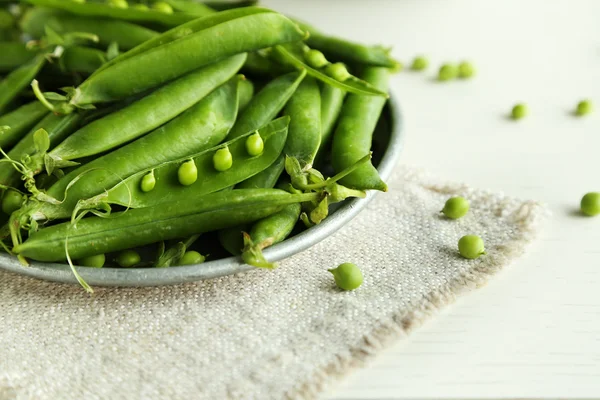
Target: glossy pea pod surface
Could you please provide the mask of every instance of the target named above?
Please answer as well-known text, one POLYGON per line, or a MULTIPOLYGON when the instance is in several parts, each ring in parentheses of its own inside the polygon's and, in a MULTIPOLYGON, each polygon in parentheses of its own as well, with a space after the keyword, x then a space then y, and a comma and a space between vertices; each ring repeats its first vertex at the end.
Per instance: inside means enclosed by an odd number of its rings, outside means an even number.
POLYGON ((99 39, 99 45, 105 47, 114 42, 118 43, 120 50, 128 50, 146 41, 158 36, 159 33, 150 29, 124 21, 101 18, 91 18, 79 16, 67 13, 63 11, 44 8, 33 8, 28 11, 21 20, 21 27, 25 33, 27 33, 35 38, 40 38, 44 36, 46 26, 60 34, 64 33, 85 32, 97 35, 99 39))
POLYGON ((117 204, 133 208, 151 207, 157 204, 174 201, 181 196, 188 196, 192 193, 199 197, 234 185, 263 170, 276 161, 282 152, 286 140, 289 121, 289 117, 282 117, 257 130, 264 142, 264 151, 258 156, 251 156, 246 152, 245 141, 254 131, 195 155, 179 160, 172 161, 152 167, 152 172, 157 184, 151 191, 143 191, 142 182, 144 178, 150 171, 142 171, 129 177, 99 196, 98 199, 111 204, 117 204), (233 157, 233 167, 222 172, 216 170, 213 165, 212 158, 215 152, 226 145, 233 157), (196 180, 189 185, 183 185, 177 180, 178 169, 183 162, 193 162, 198 170, 196 180))
POLYGON ((346 96, 346 92, 334 86, 324 84, 321 88, 321 142, 317 157, 320 159, 324 157, 325 153, 329 148, 329 146, 336 123, 338 119, 346 96))
POLYGON ((24 105, 0 117, 0 126, 8 126, 11 128, 0 135, 0 146, 5 152, 10 150, 12 146, 16 143, 27 133, 29 129, 42 119, 46 115, 48 114, 48 111, 38 100, 24 105))
POLYGON ((240 54, 192 72, 160 88, 128 106, 95 121, 83 127, 57 146, 49 153, 50 157, 60 160, 73 160, 107 151, 137 138, 171 120, 197 103, 216 88, 230 79, 241 67, 245 59, 245 54, 240 54))
POLYGON ((46 62, 45 54, 39 54, 18 68, 14 70, 0 82, 0 116, 2 116, 7 106, 19 95, 21 91, 27 87, 40 71, 46 62))
MULTIPOLYGON (((239 78, 235 77, 214 91, 208 96, 173 120, 139 139, 77 168, 50 187, 47 193, 56 199, 65 199, 61 204, 44 203, 32 206, 41 219, 65 218, 70 216, 78 201, 92 197, 114 186, 127 177, 160 164, 194 154, 216 145, 222 141, 233 124, 237 114, 237 86, 239 78)), ((24 209, 25 214, 31 213, 31 209, 24 209)))
POLYGON ((130 58, 124 59, 96 73, 76 89, 71 101, 73 106, 111 101, 129 96, 160 85, 195 69, 233 55, 288 42, 302 40, 304 32, 300 31, 294 23, 280 14, 272 12, 262 12, 230 20, 151 49, 130 58))
POLYGON ((180 198, 175 201, 148 208, 136 209, 114 214, 107 218, 93 217, 85 218, 78 222, 76 229, 68 222, 48 227, 35 232, 23 243, 12 249, 16 254, 39 261, 61 261, 66 259, 66 247, 71 258, 75 259, 127 249, 159 241, 185 237, 200 233, 221 229, 230 226, 255 221, 277 212, 287 205, 315 199, 316 194, 292 194, 276 189, 261 189, 259 190, 238 190, 219 192, 200 197, 195 196, 180 198))
MULTIPOLYGON (((332 149, 332 163, 335 171, 339 172, 351 166, 371 151, 373 134, 387 99, 380 97, 373 97, 359 96, 350 94, 344 103, 333 138, 332 149)), ((354 171, 340 180, 341 184, 353 189, 364 190, 376 190, 387 191, 387 185, 381 179, 375 167, 369 162, 354 171)), ((369 67, 364 70, 362 77, 368 82, 382 91, 387 91, 389 82, 390 70, 382 67, 369 67)))

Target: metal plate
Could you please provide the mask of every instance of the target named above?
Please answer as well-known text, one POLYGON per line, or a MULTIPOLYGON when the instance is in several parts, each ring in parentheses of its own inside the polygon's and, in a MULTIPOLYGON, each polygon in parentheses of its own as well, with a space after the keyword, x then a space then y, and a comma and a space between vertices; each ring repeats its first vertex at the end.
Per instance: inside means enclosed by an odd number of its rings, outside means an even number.
MULTIPOLYGON (((254 268, 243 263, 240 257, 229 257, 195 265, 156 269, 156 268, 98 268, 77 267, 78 272, 90 286, 115 286, 132 287, 170 285, 220 277, 250 270, 254 268)), ((305 250, 326 238, 341 228, 359 213, 379 192, 370 191, 365 199, 348 199, 338 205, 323 222, 265 250, 264 255, 270 261, 278 261, 305 250)), ((401 113, 394 97, 389 100, 379 123, 383 133, 379 139, 379 143, 374 141, 374 163, 377 167, 381 176, 385 180, 389 178, 399 157, 403 142, 401 113)), ((19 263, 15 257, 5 254, 0 254, 0 268, 20 274, 51 281, 70 283, 77 283, 68 264, 32 262, 26 267, 19 263)))

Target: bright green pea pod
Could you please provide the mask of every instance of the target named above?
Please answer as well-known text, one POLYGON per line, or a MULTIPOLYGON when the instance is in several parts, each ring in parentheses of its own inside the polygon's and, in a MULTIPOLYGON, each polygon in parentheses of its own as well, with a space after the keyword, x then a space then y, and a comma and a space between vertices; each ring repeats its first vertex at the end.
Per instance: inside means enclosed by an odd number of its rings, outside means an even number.
POLYGON ((277 182, 285 166, 285 157, 282 153, 271 165, 262 171, 239 183, 234 186, 238 189, 267 188, 273 188, 277 182))
POLYGON ((179 25, 194 19, 197 16, 181 12, 170 14, 163 13, 152 9, 146 10, 140 10, 133 8, 129 8, 125 9, 111 6, 105 3, 91 3, 93 2, 79 3, 74 1, 56 0, 24 0, 27 2, 36 6, 53 8, 66 11, 79 16, 90 17, 102 17, 133 22, 148 23, 156 23, 170 27, 179 25))
POLYGON ((249 233, 244 235, 244 248, 242 252, 242 259, 248 264, 257 267, 268 268, 272 268, 275 266, 266 260, 262 254, 262 250, 273 245, 281 242, 289 236, 299 219, 302 209, 301 204, 297 203, 287 206, 277 213, 271 215, 254 223, 249 233))
POLYGON ((302 82, 294 94, 290 99, 285 109, 285 114, 291 117, 288 139, 284 151, 286 155, 296 158, 300 163, 302 167, 311 166, 318 151, 321 139, 321 99, 319 87, 315 78, 306 78, 302 82))
MULTIPOLYGON (((223 140, 236 119, 238 99, 237 95, 238 77, 235 77, 214 91, 209 95, 173 120, 137 140, 77 168, 59 180, 42 195, 41 202, 33 201, 22 208, 19 215, 15 216, 16 222, 11 227, 15 243, 20 226, 34 220, 65 218, 70 217, 79 200, 95 196, 114 186, 126 178, 141 171, 146 171, 157 165, 190 156, 216 145, 223 140)), ((160 182, 157 176, 157 186, 151 193, 157 191, 160 182)), ((35 197, 41 197, 36 192, 35 197)))
POLYGON ((188 13, 188 14, 197 16, 201 17, 213 14, 216 12, 215 10, 205 4, 194 1, 186 0, 163 0, 168 4, 172 6, 175 10, 188 13))
POLYGON ((3 115, 5 109, 21 91, 27 87, 36 76, 45 64, 46 60, 45 55, 39 53, 37 56, 13 71, 0 82, 0 116, 3 115))
POLYGON ((58 164, 64 160, 74 160, 84 157, 98 154, 110 150, 139 137, 171 120, 203 99, 216 88, 230 80, 243 64, 245 59, 245 54, 240 54, 192 72, 160 88, 128 106, 95 121, 83 127, 65 140, 48 153, 48 157, 58 164))
POLYGON ((21 27, 25 33, 27 33, 35 38, 42 38, 45 34, 46 25, 56 32, 61 34, 66 33, 81 32, 85 32, 97 35, 99 39, 99 44, 104 47, 108 47, 111 43, 116 42, 121 50, 128 50, 146 41, 159 36, 159 33, 150 29, 124 21, 107 19, 93 18, 88 18, 67 13, 56 9, 40 8, 31 8, 24 16, 21 21, 21 27))
MULTIPOLYGON (((33 127, 26 136, 21 139, 8 153, 8 157, 14 161, 21 162, 23 158, 33 155, 37 150, 34 134, 41 129, 45 130, 50 146, 55 145, 74 132, 80 124, 85 115, 84 113, 76 113, 66 116, 60 116, 50 113, 33 127)), ((21 175, 10 163, 0 163, 0 184, 6 186, 15 187, 21 180, 21 175)))
POLYGON ((240 113, 246 108, 252 99, 254 95, 254 85, 251 81, 247 79, 242 79, 239 84, 239 103, 238 107, 240 113))
MULTIPOLYGON (((361 96, 350 94, 343 106, 333 138, 332 149, 332 163, 335 171, 339 172, 355 163, 371 151, 372 137, 386 101, 384 98, 361 96)), ((375 167, 369 162, 341 179, 340 183, 352 189, 365 190, 376 190, 387 191, 387 186, 381 179, 375 167)), ((364 79, 382 91, 388 91, 390 70, 382 67, 367 67, 362 74, 364 79)))
POLYGON ((46 115, 48 114, 48 110, 43 105, 37 101, 35 101, 24 105, 0 117, 0 126, 9 126, 10 130, 3 132, 0 136, 0 147, 4 151, 10 150, 11 146, 20 140, 32 127, 46 115))
POLYGON ((299 72, 294 72, 278 77, 270 82, 251 100, 246 109, 239 117, 234 126, 228 135, 228 139, 232 139, 248 132, 259 128, 267 123, 277 116, 294 93, 306 74, 303 70, 299 72))
POLYGON ((336 87, 329 85, 323 85, 321 89, 321 144, 317 155, 317 159, 323 157, 331 139, 334 128, 340 114, 346 96, 346 92, 336 87))
POLYGON ((13 42, 0 42, 0 73, 4 73, 9 72, 27 62, 36 56, 36 52, 27 49, 24 43, 15 41, 13 42))
POLYGON ((199 197, 234 185, 263 170, 275 162, 280 155, 286 142, 289 121, 289 117, 282 117, 257 130, 264 142, 264 149, 261 155, 252 157, 246 152, 245 143, 247 137, 255 133, 252 132, 192 156, 151 167, 157 184, 152 191, 144 192, 141 188, 141 182, 148 170, 141 171, 131 176, 92 199, 88 199, 80 203, 80 208, 85 209, 87 204, 93 208, 101 204, 116 204, 132 208, 150 207, 162 203, 174 201, 181 196, 187 196, 187 192, 193 192, 199 197), (182 163, 192 161, 197 166, 198 174, 196 181, 187 186, 182 185, 175 179, 178 169, 182 163), (216 150, 227 146, 233 158, 233 167, 220 173, 212 165, 212 158, 216 150))
POLYGON ((99 217, 84 218, 76 224, 76 228, 69 222, 48 227, 31 234, 27 241, 13 248, 14 252, 21 256, 41 261, 61 261, 67 258, 66 250, 71 259, 79 259, 93 255, 123 250, 161 241, 185 237, 258 220, 277 212, 287 205, 314 200, 319 194, 292 194, 276 189, 245 189, 219 192, 200 197, 190 196, 180 198, 175 201, 148 208, 130 210, 103 218, 99 217))
POLYGON ((292 50, 280 45, 273 48, 273 55, 277 60, 290 65, 299 70, 305 69, 308 75, 312 76, 326 84, 335 86, 347 92, 361 95, 380 96, 386 98, 388 97, 387 93, 377 89, 365 81, 352 76, 350 76, 343 81, 338 80, 331 77, 321 70, 310 67, 292 50))
POLYGON ((184 37, 195 33, 241 17, 268 12, 273 12, 269 10, 255 7, 250 7, 244 9, 221 12, 204 18, 199 18, 171 29, 161 34, 157 37, 149 40, 129 51, 120 55, 103 66, 97 73, 127 59, 132 58, 157 47, 164 45, 184 37))
POLYGON ((329 58, 353 64, 357 64, 386 67, 393 69, 398 68, 399 62, 393 59, 389 54, 389 50, 381 46, 367 46, 336 37, 326 35, 310 25, 296 21, 302 30, 308 31, 310 35, 306 42, 310 47, 321 51, 329 58))
POLYGON ((52 64, 48 65, 61 72, 66 73, 80 73, 90 75, 105 63, 107 60, 105 52, 92 48, 80 46, 74 46, 67 48, 58 60, 52 64))

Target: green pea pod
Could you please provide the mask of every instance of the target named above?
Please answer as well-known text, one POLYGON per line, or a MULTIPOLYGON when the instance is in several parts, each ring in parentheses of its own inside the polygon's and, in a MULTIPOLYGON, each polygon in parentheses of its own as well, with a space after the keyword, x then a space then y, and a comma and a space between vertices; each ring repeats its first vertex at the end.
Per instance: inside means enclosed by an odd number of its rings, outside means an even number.
POLYGON ((13 42, 0 42, 0 54, 2 55, 0 58, 0 73, 4 73, 9 72, 34 58, 36 54, 35 52, 27 49, 24 43, 15 41, 13 42))
POLYGON ((267 123, 277 116, 294 93, 306 74, 303 70, 299 72, 294 72, 278 77, 270 82, 251 100, 246 109, 239 117, 232 129, 228 135, 228 139, 232 139, 248 132, 259 128, 267 123))
POLYGON ((202 100, 173 120, 135 141, 79 167, 63 177, 48 189, 47 193, 42 194, 42 201, 31 201, 14 214, 15 223, 11 225, 13 240, 16 245, 20 227, 29 224, 31 220, 66 218, 71 215, 79 200, 93 197, 114 186, 124 179, 140 171, 144 171, 162 163, 189 156, 216 145, 223 140, 236 119, 238 102, 237 95, 238 78, 236 77, 223 85, 202 100))
POLYGON ((106 54, 102 51, 92 48, 80 46, 73 46, 66 49, 57 62, 52 63, 47 66, 53 67, 56 72, 91 74, 104 64, 107 61, 106 54))
POLYGON ((69 112, 69 107, 79 107, 97 103, 113 101, 153 88, 203 66, 233 55, 279 44, 301 40, 304 36, 304 32, 300 31, 294 23, 280 14, 272 12, 262 12, 241 17, 207 28, 128 58, 123 59, 99 71, 69 93, 70 101, 68 106, 64 106, 61 112, 69 112), (247 32, 241 38, 239 32, 247 32))
POLYGON ((168 4, 172 6, 175 10, 188 13, 188 14, 197 16, 201 17, 213 14, 216 12, 215 10, 205 4, 194 1, 184 0, 163 0, 168 4))
POLYGON ((296 158, 300 163, 302 167, 311 166, 318 151, 321 139, 321 100, 319 88, 317 82, 314 78, 306 78, 302 82, 294 94, 290 99, 285 109, 285 114, 291 117, 289 132, 287 142, 284 151, 286 155, 296 158))
POLYGON ((205 1, 204 4, 209 7, 217 11, 223 11, 236 8, 247 7, 253 6, 258 4, 258 0, 240 0, 238 1, 205 1))
POLYGON ((97 254, 107 253, 136 247, 164 240, 168 240, 216 230, 239 224, 255 221, 277 212, 287 205, 313 200, 318 194, 292 194, 276 189, 247 189, 219 192, 200 197, 188 196, 169 203, 147 208, 130 210, 120 213, 116 213, 107 218, 93 217, 83 219, 77 223, 76 228, 69 222, 48 227, 31 234, 27 241, 13 248, 13 252, 21 256, 41 261, 61 261, 67 259, 67 251, 70 258, 77 259, 97 254))
POLYGON ((177 160, 171 161, 151 167, 156 181, 156 186, 152 191, 144 192, 141 186, 142 180, 149 170, 143 170, 125 179, 96 197, 83 202, 95 206, 102 203, 116 204, 132 208, 150 207, 162 203, 173 201, 191 191, 198 197, 221 190, 234 185, 263 170, 277 160, 281 153, 286 142, 289 117, 282 117, 257 130, 264 142, 264 149, 261 155, 255 157, 248 155, 245 145, 246 139, 255 132, 252 132, 197 154, 177 160), (227 146, 233 158, 233 167, 221 173, 214 168, 212 159, 216 150, 227 146), (198 174, 196 181, 188 186, 181 185, 177 179, 178 169, 182 163, 191 161, 197 166, 198 174))
POLYGON ((262 251, 265 248, 281 242, 287 238, 294 228, 300 216, 302 208, 300 203, 288 205, 278 212, 262 219, 253 224, 249 234, 244 235, 244 248, 242 252, 242 259, 248 264, 256 267, 269 268, 274 268, 273 264, 265 260, 262 251))
MULTIPOLYGON (((371 151, 372 139, 374 131, 386 101, 385 98, 360 96, 350 94, 343 106, 333 138, 332 149, 332 163, 335 171, 339 172, 355 163, 371 151)), ((375 167, 369 162, 341 179, 340 183, 352 189, 367 190, 376 190, 387 191, 387 186, 381 179, 375 167)), ((383 92, 388 90, 390 70, 382 67, 367 67, 363 73, 363 78, 383 92)))
POLYGON ((164 45, 184 37, 188 36, 205 29, 211 28, 223 23, 243 17, 272 11, 266 9, 254 7, 250 7, 244 9, 227 11, 219 13, 203 18, 199 18, 171 29, 161 34, 157 37, 149 40, 129 51, 120 55, 103 66, 97 73, 127 59, 132 58, 157 47, 164 45))
POLYGON ((133 8, 129 8, 125 9, 111 6, 105 3, 93 3, 91 2, 81 3, 73 1, 57 0, 24 0, 27 2, 36 6, 45 7, 66 11, 79 16, 90 17, 101 17, 140 23, 155 23, 170 27, 182 24, 196 18, 196 16, 181 12, 170 14, 163 13, 152 9, 146 10, 140 10, 133 8))
POLYGON ((56 32, 61 34, 66 33, 81 32, 85 32, 97 35, 99 39, 99 44, 104 47, 108 47, 113 42, 118 43, 120 49, 128 50, 146 41, 159 36, 159 33, 150 29, 125 21, 108 19, 83 17, 71 14, 59 10, 46 8, 32 8, 26 12, 21 21, 21 27, 23 31, 35 38, 42 38, 45 34, 46 25, 56 32))
POLYGON ((0 82, 0 116, 3 114, 5 109, 16 96, 18 96, 21 91, 26 88, 39 72, 46 63, 46 57, 42 54, 38 54, 38 55, 12 72, 0 82))
POLYGON ((273 48, 273 54, 275 58, 300 70, 305 69, 308 75, 312 76, 326 84, 335 86, 347 92, 360 95, 379 96, 386 98, 388 97, 387 93, 379 90, 363 80, 350 76, 343 81, 332 78, 322 71, 308 66, 294 51, 283 46, 280 45, 273 48))
POLYGON ((10 150, 11 146, 20 140, 32 127, 48 113, 47 109, 40 103, 36 101, 24 105, 11 112, 0 117, 0 126, 9 126, 10 130, 4 131, 0 137, 0 148, 5 151, 10 150))
POLYGON ((192 72, 160 88, 130 105, 97 120, 83 127, 65 140, 48 153, 48 157, 59 163, 64 160, 74 160, 104 152, 135 139, 171 120, 200 101, 216 88, 228 81, 241 67, 245 59, 245 54, 240 54, 192 72))
POLYGON ((367 46, 336 37, 326 35, 322 33, 317 29, 307 24, 295 20, 302 29, 310 33, 310 35, 306 42, 310 47, 321 51, 329 58, 350 63, 351 64, 356 64, 385 67, 393 69, 398 68, 400 64, 389 55, 389 50, 381 46, 367 46))
POLYGON ((238 189, 269 188, 274 187, 285 167, 285 157, 282 153, 271 165, 262 171, 239 183, 234 186, 238 189))
POLYGON ((346 96, 346 92, 336 87, 329 85, 323 85, 321 89, 321 144, 317 156, 319 159, 323 157, 325 152, 329 145, 335 125, 341 112, 342 107, 346 96))
MULTIPOLYGON (((37 151, 34 134, 41 129, 46 131, 50 147, 61 141, 76 130, 85 116, 85 113, 76 113, 66 116, 60 116, 50 113, 30 130, 28 134, 19 141, 8 153, 10 159, 20 162, 25 157, 31 156, 37 151)), ((11 187, 17 186, 21 180, 21 173, 9 163, 0 163, 0 184, 11 187)))
POLYGON ((252 99, 254 95, 254 84, 249 79, 245 79, 240 81, 239 92, 239 104, 238 108, 240 113, 246 108, 252 99))
POLYGON ((250 52, 242 70, 246 74, 263 78, 272 78, 290 72, 294 68, 289 68, 273 61, 271 59, 256 52, 250 52))

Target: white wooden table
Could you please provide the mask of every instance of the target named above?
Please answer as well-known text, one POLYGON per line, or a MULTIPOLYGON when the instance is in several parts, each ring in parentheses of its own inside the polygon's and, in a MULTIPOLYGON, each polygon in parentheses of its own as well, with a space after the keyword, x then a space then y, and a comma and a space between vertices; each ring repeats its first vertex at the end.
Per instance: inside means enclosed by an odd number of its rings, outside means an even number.
POLYGON ((588 191, 600 191, 600 0, 574 0, 432 1, 422 0, 265 0, 263 4, 307 20, 327 31, 364 42, 394 45, 394 55, 408 63, 415 54, 426 54, 432 63, 427 73, 402 72, 392 82, 403 108, 407 141, 401 162, 423 167, 446 178, 548 204, 553 214, 540 240, 521 259, 495 277, 487 286, 464 297, 405 340, 401 340, 365 369, 355 372, 329 395, 329 399, 506 398, 600 398, 600 218, 581 218, 576 212, 581 196, 588 191), (432 80, 441 62, 456 62, 464 58, 472 60, 479 70, 476 79, 442 84, 432 80), (574 118, 570 113, 581 98, 590 98, 596 102, 597 113, 585 118, 574 118), (518 123, 505 117, 516 102, 527 102, 532 115, 518 123))

